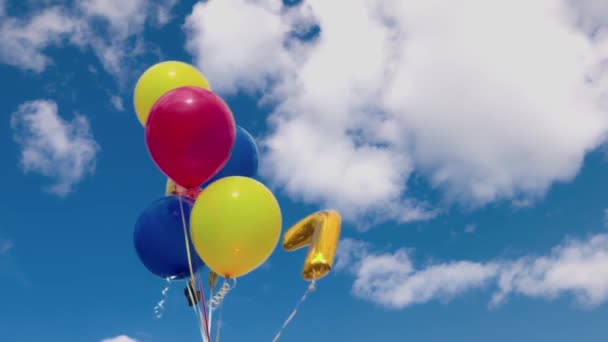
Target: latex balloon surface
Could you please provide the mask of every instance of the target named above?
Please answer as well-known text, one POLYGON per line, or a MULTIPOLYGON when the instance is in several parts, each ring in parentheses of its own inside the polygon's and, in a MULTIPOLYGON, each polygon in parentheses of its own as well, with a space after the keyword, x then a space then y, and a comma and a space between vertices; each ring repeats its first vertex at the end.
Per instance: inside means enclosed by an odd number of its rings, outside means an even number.
MULTIPOLYGON (((140 260, 149 271, 162 278, 175 277, 179 279, 189 276, 190 272, 186 244, 186 239, 184 235, 181 208, 183 208, 187 231, 189 235, 189 220, 192 203, 186 199, 175 196, 170 196, 156 200, 142 212, 136 223, 133 238, 136 252, 140 260)), ((195 251, 190 241, 190 254, 194 272, 204 264, 195 251)))
POLYGON ((145 130, 145 138, 149 153, 159 169, 177 184, 187 189, 198 187, 217 173, 228 161, 235 139, 235 123, 232 113, 224 101, 211 91, 195 87, 183 87, 172 90, 160 97, 152 108, 145 130))
POLYGON ((154 104, 162 95, 171 90, 185 86, 194 86, 206 89, 210 89, 210 85, 202 73, 192 65, 183 62, 175 61, 166 61, 154 65, 147 69, 139 78, 134 90, 134 105, 137 117, 141 124, 145 126, 151 110, 154 104))
MULTIPOLYGON (((202 185, 203 188, 218 179, 229 176, 238 176, 253 177, 257 174, 258 166, 258 149, 254 139, 247 131, 236 124, 236 135, 234 144, 228 161, 224 167, 213 177, 202 185)), ((181 195, 195 199, 202 189, 192 189, 188 190, 168 178, 165 187, 165 195, 181 195)))
POLYGON ((324 276, 331 270, 338 245, 341 228, 341 218, 338 212, 333 210, 325 210, 313 214, 303 219, 290 228, 283 236, 283 248, 288 251, 293 251, 301 248, 309 245, 309 247, 302 272, 302 275, 305 280, 315 280, 324 276))
POLYGON ((228 278, 238 277, 250 272, 258 267, 271 255, 279 240, 282 221, 281 211, 278 202, 270 190, 260 182, 251 178, 239 176, 231 176, 217 180, 204 189, 196 200, 191 214, 192 240, 198 254, 211 270, 221 276, 228 278))
POLYGON ((251 134, 241 127, 237 125, 236 128, 236 138, 228 161, 224 167, 214 176, 202 185, 204 187, 221 178, 229 176, 238 176, 253 177, 257 174, 258 166, 258 149, 255 141, 251 134))

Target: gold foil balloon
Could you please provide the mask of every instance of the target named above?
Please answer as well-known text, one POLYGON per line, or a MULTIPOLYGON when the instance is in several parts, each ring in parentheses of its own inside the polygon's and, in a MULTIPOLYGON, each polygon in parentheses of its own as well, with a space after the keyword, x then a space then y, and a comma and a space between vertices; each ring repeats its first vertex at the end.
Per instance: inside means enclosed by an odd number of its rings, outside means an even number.
POLYGON ((283 236, 283 248, 290 252, 309 245, 309 247, 302 272, 303 279, 310 281, 318 279, 324 276, 331 270, 339 240, 341 227, 341 218, 338 212, 333 210, 325 210, 313 214, 303 219, 290 228, 283 236))

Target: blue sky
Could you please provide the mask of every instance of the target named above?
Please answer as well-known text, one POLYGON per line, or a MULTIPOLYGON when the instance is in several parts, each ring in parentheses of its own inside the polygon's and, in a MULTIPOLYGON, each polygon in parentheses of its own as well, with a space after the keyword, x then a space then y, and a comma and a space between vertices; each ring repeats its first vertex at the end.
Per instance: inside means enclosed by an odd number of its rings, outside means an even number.
MULTIPOLYGON (((608 56, 608 6, 602 1, 539 0, 535 2, 466 0, 456 5, 440 1, 323 1, 217 0, 208 2, 130 0, 22 1, 0 0, 0 71, 3 117, 0 132, 4 200, 0 200, 0 277, 1 281, 0 332, 3 341, 71 341, 140 342, 200 340, 195 318, 185 302, 182 283, 171 287, 162 319, 154 319, 153 311, 165 282, 148 272, 137 258, 131 239, 136 218, 147 205, 163 195, 166 179, 147 154, 143 132, 132 106, 132 90, 141 71, 162 60, 180 60, 197 65, 232 109, 237 123, 255 136, 261 151, 259 178, 273 190, 282 207, 284 230, 305 216, 322 208, 336 208, 344 218, 341 244, 334 269, 319 284, 282 335, 281 341, 605 341, 608 330, 608 194, 606 140, 608 129, 608 81, 605 61, 608 56)), ((241 278, 224 303, 221 341, 270 341, 308 285, 300 276, 305 251, 286 253, 278 245, 266 265, 241 278)))

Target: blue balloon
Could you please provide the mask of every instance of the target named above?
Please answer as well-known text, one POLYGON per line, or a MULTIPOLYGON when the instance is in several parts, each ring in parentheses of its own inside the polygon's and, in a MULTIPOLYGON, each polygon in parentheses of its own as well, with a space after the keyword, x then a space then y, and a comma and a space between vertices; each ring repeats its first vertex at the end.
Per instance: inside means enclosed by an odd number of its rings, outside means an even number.
POLYGON ((258 149, 254 139, 245 129, 237 125, 236 128, 236 136, 229 160, 223 168, 215 175, 201 186, 203 188, 215 181, 221 178, 232 176, 241 176, 253 178, 257 173, 258 167, 258 149))
POLYGON ((190 275, 190 271, 183 228, 182 213, 180 206, 180 200, 187 229, 191 260, 194 272, 204 265, 191 243, 189 222, 192 202, 184 197, 172 196, 167 196, 153 202, 148 208, 143 211, 136 223, 134 233, 134 243, 136 252, 140 260, 149 271, 158 276, 164 278, 173 277, 179 280, 190 275))

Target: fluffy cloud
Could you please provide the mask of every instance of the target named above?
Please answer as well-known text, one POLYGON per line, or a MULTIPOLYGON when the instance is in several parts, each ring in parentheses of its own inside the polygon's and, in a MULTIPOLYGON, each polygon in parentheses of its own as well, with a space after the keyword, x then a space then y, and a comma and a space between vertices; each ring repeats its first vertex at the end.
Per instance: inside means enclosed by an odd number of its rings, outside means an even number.
POLYGON ((80 23, 70 18, 62 8, 55 6, 43 10, 26 19, 9 17, 5 17, 3 11, 0 11, 0 43, 3 47, 0 51, 0 62, 19 67, 25 70, 29 70, 39 72, 45 69, 51 62, 50 58, 42 52, 48 47, 59 45, 74 36, 79 30, 80 23))
POLYGON ((130 0, 126 1, 122 0, 81 0, 77 2, 87 16, 97 17, 107 21, 118 31, 128 32, 131 25, 137 27, 143 24, 145 17, 145 11, 141 11, 145 4, 146 0, 130 0))
POLYGON ((473 207, 500 200, 512 200, 515 204, 530 203, 542 196, 554 182, 567 181, 576 175, 587 152, 601 144, 608 130, 606 65, 602 61, 608 57, 608 39, 596 29, 606 23, 596 13, 608 10, 606 2, 570 2, 562 0, 512 1, 466 0, 457 4, 436 0, 395 1, 361 0, 337 1, 309 0, 296 7, 280 7, 278 0, 234 0, 198 3, 186 21, 187 47, 216 89, 225 95, 240 90, 256 90, 275 105, 270 118, 271 130, 261 141, 263 153, 262 174, 294 198, 339 208, 346 218, 353 220, 373 214, 403 222, 432 217, 436 213, 409 195, 407 185, 413 175, 422 175, 449 200, 473 207), (596 28, 591 35, 590 25, 596 28))
POLYGON ((290 56, 283 46, 284 37, 290 30, 290 26, 281 16, 281 5, 279 1, 266 0, 258 1, 227 0, 221 1, 198 2, 193 8, 191 15, 187 17, 184 26, 188 39, 186 49, 195 56, 196 62, 204 67, 205 74, 212 82, 213 89, 225 93, 232 93, 238 90, 262 89, 268 86, 270 80, 279 76, 289 68, 290 56))
POLYGON ((122 335, 111 338, 104 339, 100 342, 138 342, 137 340, 125 335, 122 335))
POLYGON ((565 293, 572 293, 581 304, 588 306, 598 305, 608 300, 608 234, 600 234, 583 241, 577 240, 570 240, 561 245, 554 248, 549 256, 537 257, 526 257, 503 266, 498 278, 499 291, 492 297, 492 303, 497 304, 503 301, 508 294, 517 294, 548 299, 553 299, 565 293))
POLYGON ((91 25, 91 31, 87 33, 89 41, 95 53, 106 70, 113 75, 120 75, 127 58, 137 55, 140 51, 138 36, 143 30, 147 14, 145 8, 147 0, 112 0, 108 1, 102 0, 80 0, 78 4, 85 21, 99 25, 100 29, 93 30, 91 25), (135 43, 131 42, 129 38, 135 38, 135 43))
POLYGON ((5 12, 0 10, 0 42, 4 47, 0 53, 0 62, 40 73, 52 62, 49 56, 45 54, 46 48, 70 43, 80 48, 91 48, 107 72, 117 77, 120 82, 124 81, 133 59, 150 49, 143 42, 142 36, 146 23, 165 25, 171 18, 171 10, 177 1, 173 0, 152 1, 148 0, 75 0, 75 6, 55 6, 34 10, 26 17, 21 18, 6 16, 5 12))
POLYGON ((411 258, 411 251, 401 249, 393 253, 374 253, 366 243, 348 239, 342 241, 337 258, 336 270, 347 270, 356 277, 352 290, 355 296, 395 309, 435 300, 447 301, 474 289, 492 288, 494 292, 490 302, 490 306, 499 306, 511 295, 519 295, 550 300, 566 294, 572 294, 580 304, 591 308, 608 301, 608 234, 598 234, 587 239, 581 240, 570 239, 557 246, 546 256, 527 256, 514 260, 494 260, 486 262, 460 261, 428 264, 416 268, 411 258))
POLYGON ((51 178, 55 181, 48 187, 49 191, 63 196, 69 193, 75 184, 88 174, 92 173, 95 168, 95 161, 99 146, 93 137, 86 117, 77 114, 70 123, 59 116, 56 102, 45 100, 36 100, 21 104, 17 111, 12 114, 11 123, 14 133, 15 139, 21 148, 20 162, 25 172, 35 172, 51 178))

